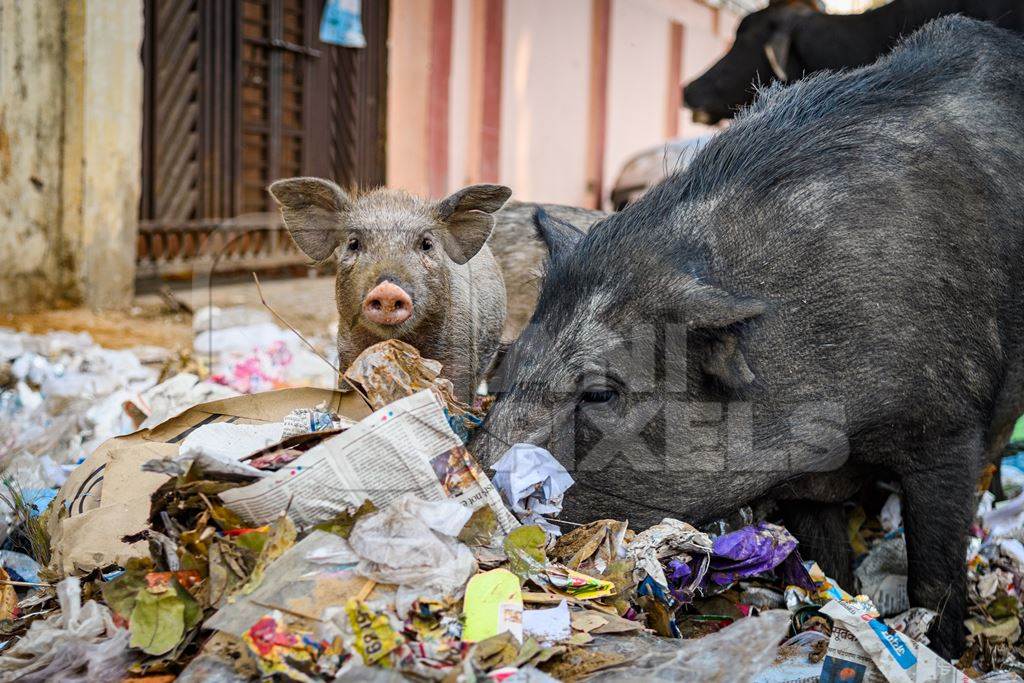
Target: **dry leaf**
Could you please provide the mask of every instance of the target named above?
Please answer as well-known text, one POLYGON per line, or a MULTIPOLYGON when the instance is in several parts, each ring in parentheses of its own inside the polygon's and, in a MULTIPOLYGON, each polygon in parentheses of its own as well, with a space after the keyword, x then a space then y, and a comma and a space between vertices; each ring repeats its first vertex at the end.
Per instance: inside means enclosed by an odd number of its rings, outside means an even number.
MULTIPOLYGON (((14 587, 8 583, 4 583, 0 585, 0 621, 11 619, 17 617, 18 598, 14 587)), ((8 573, 2 568, 0 568, 0 579, 4 582, 11 581, 8 573)))

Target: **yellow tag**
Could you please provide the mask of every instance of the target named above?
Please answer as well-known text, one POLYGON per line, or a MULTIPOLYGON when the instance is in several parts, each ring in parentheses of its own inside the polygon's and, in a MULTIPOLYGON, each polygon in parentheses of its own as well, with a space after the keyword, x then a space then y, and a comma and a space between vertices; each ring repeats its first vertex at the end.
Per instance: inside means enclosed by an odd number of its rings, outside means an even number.
POLYGON ((400 635, 393 630, 387 615, 375 613, 363 602, 350 599, 345 607, 355 635, 354 647, 361 655, 365 664, 369 666, 379 662, 386 667, 390 663, 386 660, 380 661, 399 645, 400 635))

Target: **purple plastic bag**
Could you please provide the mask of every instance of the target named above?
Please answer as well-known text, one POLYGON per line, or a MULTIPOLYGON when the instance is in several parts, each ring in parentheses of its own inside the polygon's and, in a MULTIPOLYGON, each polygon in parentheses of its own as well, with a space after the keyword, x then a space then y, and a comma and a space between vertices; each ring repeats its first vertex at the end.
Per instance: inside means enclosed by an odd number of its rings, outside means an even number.
POLYGON ((783 527, 765 521, 721 536, 714 540, 710 565, 705 581, 721 586, 727 585, 742 579, 771 572, 790 584, 794 584, 809 589, 813 589, 813 583, 803 566, 796 548, 798 543, 795 537, 783 527))

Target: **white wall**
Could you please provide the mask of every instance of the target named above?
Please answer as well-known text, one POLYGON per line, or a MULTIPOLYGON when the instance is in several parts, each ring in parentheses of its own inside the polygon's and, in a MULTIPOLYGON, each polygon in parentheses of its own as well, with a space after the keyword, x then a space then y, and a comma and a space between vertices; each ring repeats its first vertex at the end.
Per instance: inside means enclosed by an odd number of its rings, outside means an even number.
POLYGON ((604 186, 606 197, 624 161, 640 150, 664 141, 666 108, 670 25, 668 17, 656 7, 644 1, 616 0, 612 4, 608 98, 608 112, 604 174, 604 186))
POLYGON ((585 201, 591 12, 591 0, 511 0, 506 2, 501 121, 500 180, 511 187, 516 197, 531 200, 579 204, 585 201))
POLYGON ((469 148, 467 132, 470 126, 471 56, 472 7, 474 0, 453 0, 451 69, 449 87, 448 187, 450 192, 471 183, 468 165, 469 148))
MULTIPOLYGON (((584 205, 588 202, 587 169, 592 14, 593 0, 504 0, 498 181, 509 185, 518 199, 584 205)), ((683 82, 694 78, 729 48, 737 19, 724 11, 718 12, 698 0, 611 0, 608 70, 608 91, 603 189, 605 199, 624 161, 634 154, 665 140, 670 92, 679 85, 670 83, 670 31, 673 20, 685 26, 679 69, 683 82)), ((427 0, 391 0, 388 123, 388 184, 425 194, 428 186, 426 124, 429 89, 432 3, 427 0)), ((447 191, 451 192, 471 182, 470 158, 478 149, 480 84, 472 82, 482 65, 472 63, 479 55, 482 26, 479 0, 453 0, 451 62, 448 101, 447 191)), ((687 111, 678 110, 680 137, 700 136, 711 129, 693 124, 687 111)))

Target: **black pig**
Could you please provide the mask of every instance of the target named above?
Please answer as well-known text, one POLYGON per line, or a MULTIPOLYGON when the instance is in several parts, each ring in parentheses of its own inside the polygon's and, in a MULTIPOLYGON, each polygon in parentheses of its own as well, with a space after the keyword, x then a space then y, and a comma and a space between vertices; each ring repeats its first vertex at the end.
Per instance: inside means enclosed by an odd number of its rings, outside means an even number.
POLYGON ((903 489, 911 604, 938 610, 932 645, 947 655, 962 647, 965 606, 965 548, 979 472, 1024 406, 1024 44, 1018 36, 986 24, 953 16, 928 25, 875 64, 851 72, 817 75, 786 88, 775 87, 702 151, 687 171, 672 176, 624 211, 598 222, 586 236, 551 218, 539 217, 539 230, 550 251, 550 262, 531 325, 510 351, 495 383, 501 393, 474 448, 490 464, 512 442, 546 445, 573 473, 578 485, 569 491, 563 515, 572 521, 623 517, 643 527, 666 515, 703 521, 764 497, 781 500, 787 523, 803 539, 802 551, 839 577, 849 576, 841 501, 872 478, 897 477, 903 489))

